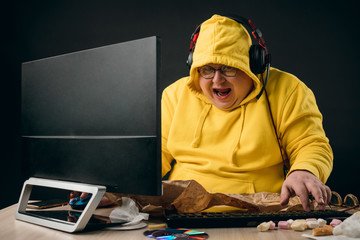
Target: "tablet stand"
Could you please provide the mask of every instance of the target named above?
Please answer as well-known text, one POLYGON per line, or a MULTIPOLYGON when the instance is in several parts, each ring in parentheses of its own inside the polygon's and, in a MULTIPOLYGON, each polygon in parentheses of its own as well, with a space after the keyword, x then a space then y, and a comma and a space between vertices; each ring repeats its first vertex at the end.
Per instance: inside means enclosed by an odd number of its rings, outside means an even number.
POLYGON ((67 232, 75 232, 83 230, 86 226, 90 218, 94 212, 103 196, 106 190, 106 186, 101 186, 79 183, 37 178, 30 178, 24 182, 23 188, 20 197, 17 210, 15 215, 15 219, 39 225, 67 232), (89 201, 76 223, 65 222, 48 219, 43 217, 26 214, 26 210, 32 189, 32 186, 38 186, 61 189, 90 193, 93 194, 89 201))

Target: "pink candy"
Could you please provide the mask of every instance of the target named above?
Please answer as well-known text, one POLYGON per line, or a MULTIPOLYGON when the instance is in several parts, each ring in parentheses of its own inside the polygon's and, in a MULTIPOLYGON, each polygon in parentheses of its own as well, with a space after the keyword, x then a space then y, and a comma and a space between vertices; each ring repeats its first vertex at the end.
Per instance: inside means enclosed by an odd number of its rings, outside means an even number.
POLYGON ((269 221, 270 227, 269 229, 272 230, 276 229, 275 228, 275 223, 273 221, 269 221))
POLYGON ((290 223, 286 221, 279 221, 278 224, 278 228, 281 229, 290 229, 290 223))
POLYGON ((330 226, 334 227, 340 224, 341 222, 342 224, 342 221, 338 219, 333 219, 330 224, 330 226))

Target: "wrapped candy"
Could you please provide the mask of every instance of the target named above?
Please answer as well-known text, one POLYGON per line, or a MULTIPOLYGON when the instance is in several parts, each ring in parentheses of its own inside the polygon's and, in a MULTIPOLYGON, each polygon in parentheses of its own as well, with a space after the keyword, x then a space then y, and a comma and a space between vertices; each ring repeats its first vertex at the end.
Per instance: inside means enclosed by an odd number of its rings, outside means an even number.
POLYGON ((272 221, 267 222, 270 224, 270 228, 268 229, 273 230, 274 230, 276 225, 274 225, 276 224, 272 221))
POLYGON ((341 222, 342 224, 342 221, 338 219, 333 219, 330 224, 333 228, 334 227, 340 224, 341 222))
POLYGON ((262 232, 267 231, 268 231, 270 227, 270 223, 268 222, 263 222, 257 226, 257 229, 262 232))
POLYGON ((293 229, 295 231, 302 231, 306 230, 307 226, 307 225, 306 221, 299 221, 295 220, 291 225, 291 229, 293 229))
POLYGON ((314 237, 315 236, 320 236, 333 235, 333 227, 329 225, 326 225, 320 228, 314 228, 312 233, 314 237))
POLYGON ((319 228, 319 223, 316 219, 315 221, 307 221, 307 224, 308 228, 312 229, 317 228, 319 228))
POLYGON ((278 229, 290 229, 291 223, 290 223, 287 221, 279 221, 278 224, 278 229))
POLYGON ((317 220, 319 224, 319 227, 322 227, 326 225, 327 224, 326 220, 325 220, 321 218, 320 218, 317 220))

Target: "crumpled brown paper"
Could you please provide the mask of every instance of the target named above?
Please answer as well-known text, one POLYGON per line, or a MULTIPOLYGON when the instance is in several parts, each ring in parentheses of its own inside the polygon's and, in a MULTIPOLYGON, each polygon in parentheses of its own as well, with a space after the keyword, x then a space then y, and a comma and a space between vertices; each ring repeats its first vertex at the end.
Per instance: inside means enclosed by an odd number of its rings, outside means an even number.
MULTIPOLYGON (((209 193, 197 182, 193 180, 189 180, 187 181, 163 181, 163 196, 150 196, 128 195, 107 193, 107 197, 112 200, 120 203, 122 195, 132 198, 137 204, 142 212, 147 212, 154 215, 161 215, 164 210, 175 210, 179 213, 193 213, 203 211, 211 207, 224 205, 243 209, 250 212, 263 211, 278 211, 303 210, 299 197, 291 197, 287 206, 280 206, 280 194, 278 193, 262 192, 250 194, 236 194, 214 193, 209 193)), ((315 201, 311 201, 311 208, 315 209, 315 201)))

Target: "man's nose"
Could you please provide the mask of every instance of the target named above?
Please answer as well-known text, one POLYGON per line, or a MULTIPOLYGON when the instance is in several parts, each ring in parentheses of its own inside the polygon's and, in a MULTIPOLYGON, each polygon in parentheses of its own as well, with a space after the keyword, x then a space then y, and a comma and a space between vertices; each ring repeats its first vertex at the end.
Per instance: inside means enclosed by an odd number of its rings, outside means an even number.
POLYGON ((216 69, 215 74, 212 80, 214 83, 220 83, 224 81, 225 81, 225 79, 223 75, 220 70, 221 69, 216 69))

